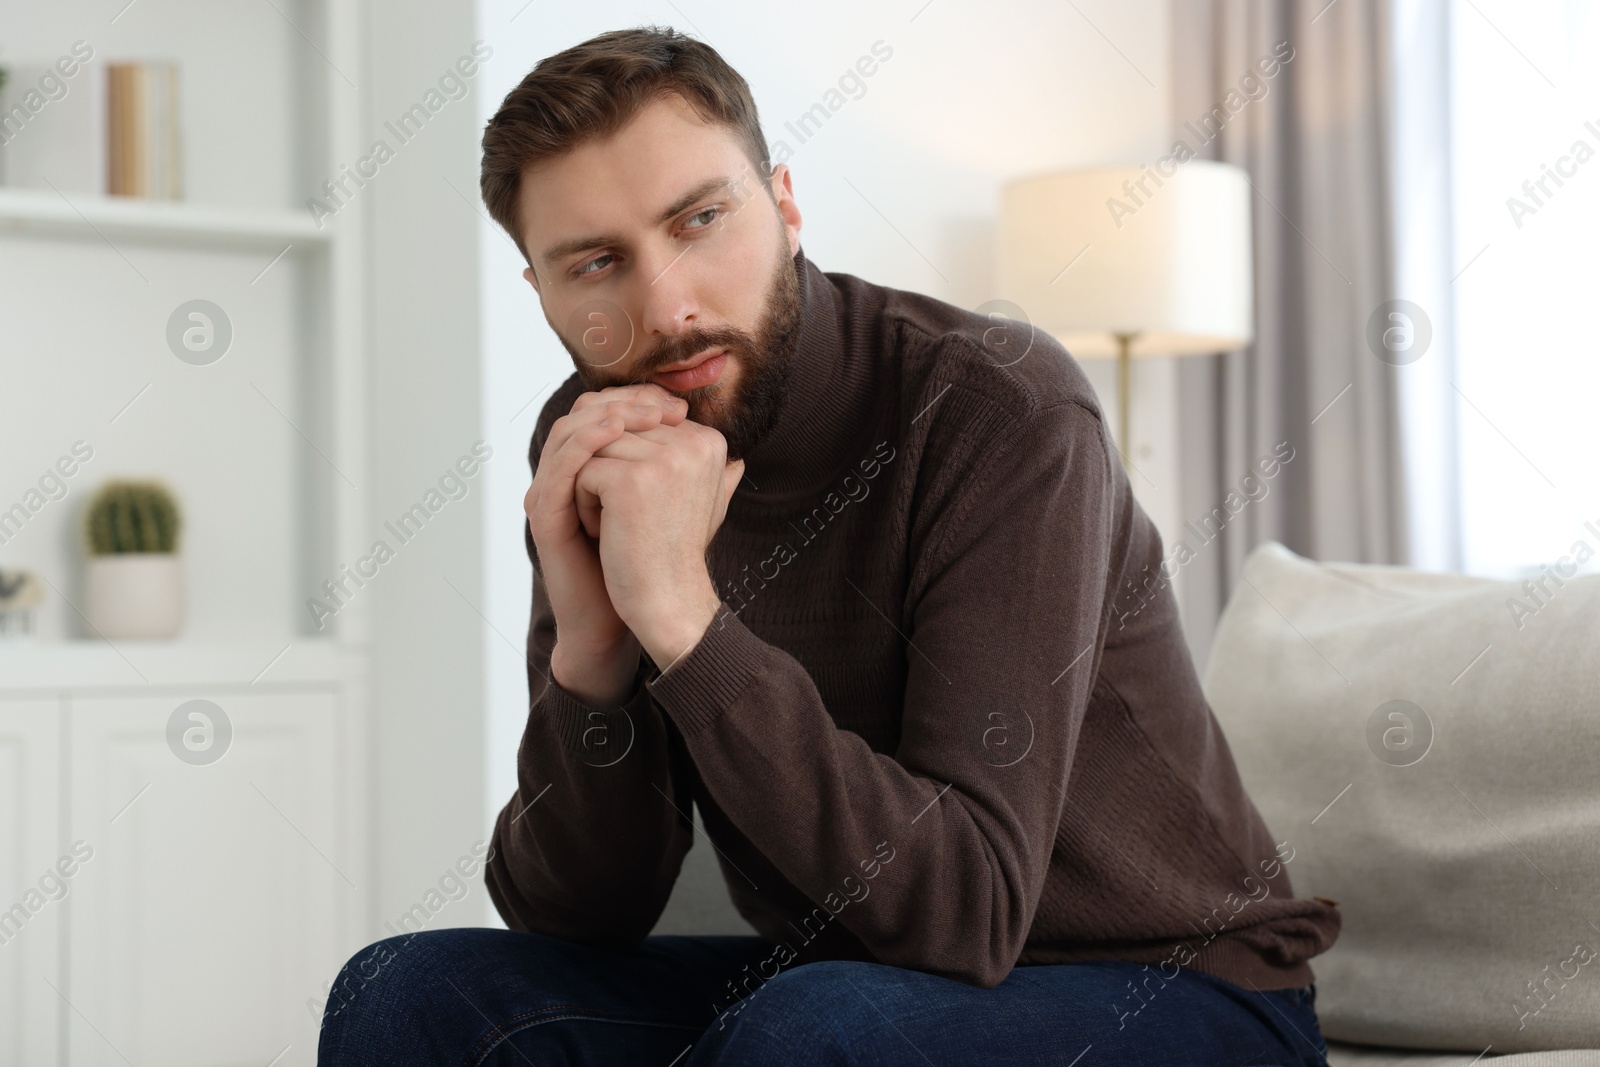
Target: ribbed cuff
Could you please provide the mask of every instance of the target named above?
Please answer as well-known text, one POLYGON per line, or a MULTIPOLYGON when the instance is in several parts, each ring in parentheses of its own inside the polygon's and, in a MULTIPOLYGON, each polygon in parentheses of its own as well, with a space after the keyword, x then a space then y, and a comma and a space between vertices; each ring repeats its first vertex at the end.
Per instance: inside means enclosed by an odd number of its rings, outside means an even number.
POLYGON ((744 626, 736 614, 724 605, 697 644, 670 666, 668 670, 645 683, 646 690, 686 736, 707 728, 738 698, 759 670, 770 647, 744 626))
POLYGON ((564 689, 552 676, 539 699, 537 706, 548 719, 566 750, 590 763, 603 765, 621 758, 632 746, 643 716, 649 713, 650 695, 644 687, 645 660, 641 657, 630 695, 619 706, 601 707, 588 704, 564 689))

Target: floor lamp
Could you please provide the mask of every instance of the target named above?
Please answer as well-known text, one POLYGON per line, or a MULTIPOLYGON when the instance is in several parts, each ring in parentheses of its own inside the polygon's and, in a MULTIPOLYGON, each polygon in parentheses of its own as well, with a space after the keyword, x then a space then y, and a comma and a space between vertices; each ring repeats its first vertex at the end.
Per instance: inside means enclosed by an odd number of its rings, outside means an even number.
POLYGON ((1002 189, 998 292, 1025 312, 1033 327, 1055 336, 1075 358, 1117 358, 1119 416, 1116 433, 1125 465, 1131 450, 1131 365, 1134 357, 1209 354, 1241 348, 1253 339, 1253 287, 1249 182, 1241 168, 1199 159, 1180 163, 1169 157, 1154 165, 1076 170, 1016 180, 1002 189))

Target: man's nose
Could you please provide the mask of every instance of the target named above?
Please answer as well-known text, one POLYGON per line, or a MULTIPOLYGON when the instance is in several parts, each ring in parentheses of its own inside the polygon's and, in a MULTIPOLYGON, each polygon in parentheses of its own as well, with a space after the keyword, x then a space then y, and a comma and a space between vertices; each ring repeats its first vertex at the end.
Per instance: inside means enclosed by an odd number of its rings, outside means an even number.
POLYGON ((641 259, 637 276, 641 339, 648 344, 661 337, 675 337, 690 331, 697 325, 699 303, 696 291, 694 264, 688 262, 694 255, 692 247, 674 248, 669 246, 641 259))

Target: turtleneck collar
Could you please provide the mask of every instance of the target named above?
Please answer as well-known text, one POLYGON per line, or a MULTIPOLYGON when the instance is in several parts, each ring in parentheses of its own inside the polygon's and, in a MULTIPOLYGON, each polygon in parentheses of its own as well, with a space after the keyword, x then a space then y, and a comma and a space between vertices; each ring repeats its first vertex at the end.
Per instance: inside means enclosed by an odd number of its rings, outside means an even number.
POLYGON ((746 457, 746 477, 734 499, 746 504, 773 503, 808 495, 830 485, 837 473, 857 462, 857 453, 867 448, 857 439, 870 430, 868 416, 874 391, 872 360, 853 340, 844 299, 835 284, 800 251, 793 258, 801 289, 801 323, 786 398, 774 427, 746 457))

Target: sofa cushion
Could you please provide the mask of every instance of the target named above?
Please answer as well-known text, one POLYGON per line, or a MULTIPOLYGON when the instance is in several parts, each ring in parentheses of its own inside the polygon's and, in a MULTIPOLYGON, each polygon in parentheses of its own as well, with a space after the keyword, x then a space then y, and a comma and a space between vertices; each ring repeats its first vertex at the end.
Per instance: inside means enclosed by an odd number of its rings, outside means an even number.
POLYGON ((1338 900, 1344 923, 1337 944, 1313 961, 1323 1033, 1329 1040, 1474 1053, 1600 1047, 1600 575, 1568 576, 1600 546, 1600 530, 1587 538, 1548 569, 1544 587, 1370 565, 1314 563, 1272 542, 1254 551, 1222 617, 1203 682, 1245 782, 1273 835, 1296 849, 1290 872, 1296 894, 1338 900))

